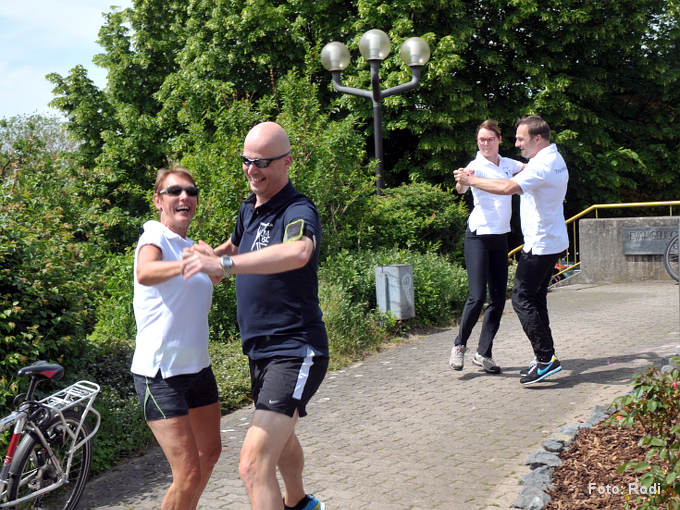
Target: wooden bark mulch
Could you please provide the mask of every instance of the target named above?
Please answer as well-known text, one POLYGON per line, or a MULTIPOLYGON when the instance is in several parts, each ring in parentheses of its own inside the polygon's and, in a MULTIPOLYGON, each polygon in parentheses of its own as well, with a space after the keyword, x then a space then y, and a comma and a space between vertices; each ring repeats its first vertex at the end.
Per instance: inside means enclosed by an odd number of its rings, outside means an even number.
POLYGON ((639 478, 643 475, 628 470, 619 474, 616 469, 627 461, 644 460, 647 449, 637 445, 644 433, 639 426, 621 428, 601 422, 592 428, 580 430, 573 443, 560 456, 564 464, 554 470, 553 477, 554 488, 547 493, 552 497, 545 510, 579 510, 604 509, 613 510, 624 509, 627 502, 634 509, 637 495, 630 490, 639 487, 639 478))

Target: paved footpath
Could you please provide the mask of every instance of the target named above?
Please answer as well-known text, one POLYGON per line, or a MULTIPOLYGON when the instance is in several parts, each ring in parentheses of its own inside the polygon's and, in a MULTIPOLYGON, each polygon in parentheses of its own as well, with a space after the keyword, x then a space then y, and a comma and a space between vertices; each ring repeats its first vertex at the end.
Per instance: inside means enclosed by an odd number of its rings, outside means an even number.
MULTIPOLYGON (((680 342, 678 286, 669 281, 622 284, 564 286, 548 294, 552 331, 564 370, 545 382, 522 388, 518 375, 534 355, 508 300, 493 354, 504 369, 502 375, 487 375, 470 362, 479 335, 479 324, 473 332, 463 372, 449 370, 448 358, 456 330, 445 330, 413 338, 342 370, 329 373, 324 384, 308 407, 309 416, 300 421, 297 430, 307 458, 304 475, 307 490, 326 502, 328 510, 364 508, 374 510, 426 509, 461 510, 509 508, 520 492, 519 480, 530 470, 522 462, 545 439, 565 425, 587 420, 595 405, 605 405, 630 389, 631 377, 651 363, 662 365, 680 342)), ((129 461, 88 483, 81 510, 158 509, 170 481, 169 468, 157 447, 146 455, 129 461)), ((240 446, 253 411, 250 406, 221 418, 223 453, 198 506, 202 509, 250 509, 237 469, 240 446)))

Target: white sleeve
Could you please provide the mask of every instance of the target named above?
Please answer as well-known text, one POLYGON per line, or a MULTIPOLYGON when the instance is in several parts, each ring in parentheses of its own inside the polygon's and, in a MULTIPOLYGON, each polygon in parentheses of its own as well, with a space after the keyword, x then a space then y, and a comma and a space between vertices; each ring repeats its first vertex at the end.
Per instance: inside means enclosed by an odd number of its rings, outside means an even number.
POLYGON ((522 162, 508 158, 507 159, 510 164, 511 170, 512 175, 515 175, 523 169, 524 165, 522 162))
POLYGON ((540 164, 527 164, 524 170, 513 176, 512 180, 516 182, 524 193, 544 183, 546 179, 549 168, 540 164))
POLYGON ((142 247, 148 244, 156 246, 163 252, 164 250, 164 236, 161 228, 159 228, 160 224, 153 224, 156 222, 147 222, 144 226, 144 231, 138 241, 135 255, 137 255, 142 247))

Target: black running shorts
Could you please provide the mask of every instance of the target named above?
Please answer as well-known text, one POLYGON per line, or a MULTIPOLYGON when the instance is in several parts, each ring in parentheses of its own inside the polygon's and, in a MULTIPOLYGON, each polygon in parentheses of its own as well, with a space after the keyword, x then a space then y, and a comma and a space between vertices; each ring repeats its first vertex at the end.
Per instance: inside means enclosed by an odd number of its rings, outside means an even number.
POLYGON ((314 357, 310 356, 305 358, 293 357, 275 357, 256 360, 250 360, 250 369, 252 389, 252 394, 256 409, 273 411, 293 417, 296 408, 300 417, 306 416, 306 404, 317 391, 323 380, 327 371, 329 361, 329 357, 314 357))
POLYGON ((144 413, 145 421, 151 421, 188 415, 189 409, 200 407, 218 402, 218 391, 216 381, 212 370, 210 366, 195 374, 184 374, 163 379, 159 371, 155 377, 149 377, 133 374, 136 391, 144 413))

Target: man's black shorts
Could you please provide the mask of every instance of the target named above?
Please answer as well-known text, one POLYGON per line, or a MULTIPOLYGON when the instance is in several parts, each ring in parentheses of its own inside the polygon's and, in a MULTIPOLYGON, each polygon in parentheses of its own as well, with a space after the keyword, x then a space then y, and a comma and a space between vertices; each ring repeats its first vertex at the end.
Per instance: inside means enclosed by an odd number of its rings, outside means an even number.
POLYGON ((294 357, 274 357, 255 360, 250 359, 250 369, 252 389, 252 394, 256 409, 273 411, 293 417, 296 408, 300 417, 306 416, 306 405, 322 383, 328 368, 329 358, 325 357, 308 356, 304 358, 294 357))
POLYGON ((151 421, 188 415, 189 409, 200 407, 218 402, 218 391, 216 381, 212 370, 210 366, 195 374, 183 374, 163 379, 159 371, 155 377, 149 377, 133 374, 136 391, 144 413, 145 421, 151 421))

